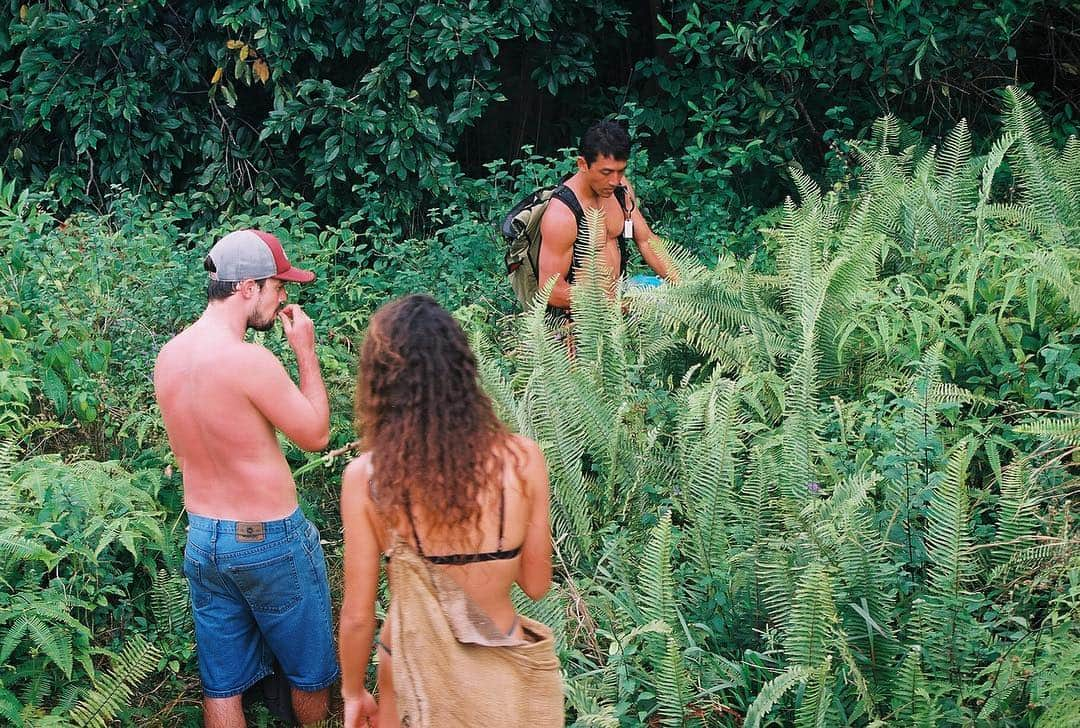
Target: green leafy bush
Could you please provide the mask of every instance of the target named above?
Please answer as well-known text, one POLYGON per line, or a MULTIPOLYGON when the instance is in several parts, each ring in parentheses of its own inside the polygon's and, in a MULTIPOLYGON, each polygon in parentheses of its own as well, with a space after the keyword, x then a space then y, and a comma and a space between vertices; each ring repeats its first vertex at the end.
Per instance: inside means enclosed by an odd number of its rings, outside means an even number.
POLYGON ((102 0, 69 3, 12 1, 0 28, 0 84, 2 169, 53 194, 65 210, 99 208, 117 186, 165 201, 180 192, 196 195, 203 211, 300 194, 316 206, 320 221, 337 222, 359 214, 366 229, 418 237, 431 233, 424 211, 452 199, 462 171, 476 175, 488 161, 516 154, 527 141, 546 153, 576 141, 590 120, 617 112, 628 117, 659 159, 672 156, 680 195, 736 208, 777 201, 776 164, 792 160, 817 165, 826 151, 846 152, 845 140, 891 111, 933 134, 965 115, 986 131, 989 92, 1006 80, 1032 83, 1058 115, 1055 128, 1075 131, 1078 20, 1067 3, 1021 0, 985 5, 870 2, 832 6, 783 0, 650 3, 511 0, 499 3, 311 0, 228 2, 137 0, 118 7, 102 0))
MULTIPOLYGON (((856 187, 826 194, 802 172, 794 171, 800 202, 789 201, 764 235, 776 265, 724 257, 714 269, 669 244, 680 282, 610 299, 590 274, 576 288, 571 346, 548 327, 541 307, 520 321, 520 334, 505 353, 479 329, 473 333, 485 381, 503 417, 540 442, 549 460, 562 601, 579 638, 567 648, 568 698, 579 725, 728 725, 738 716, 757 726, 774 716, 784 725, 970 724, 1027 725, 1069 709, 1071 666, 1041 682, 1031 678, 1050 648, 1055 655, 1078 628, 1063 565, 1077 566, 1077 530, 1057 506, 1075 492, 1076 478, 1064 463, 1080 442, 1075 419, 1030 419, 1029 411, 1059 390, 1005 386, 1010 375, 982 362, 1061 350, 1058 331, 1076 331, 1080 197, 1071 183, 1040 187, 1032 169, 1048 170, 1062 180, 1075 174, 1074 138, 1060 151, 1033 132, 1043 123, 1028 96, 1009 90, 1005 136, 985 159, 972 160, 964 124, 938 148, 911 147, 895 153, 896 125, 885 119, 869 143, 856 146, 865 172, 856 187), (989 310, 995 331, 1016 324, 1019 336, 987 337, 974 355, 970 332, 989 310), (993 182, 1007 159, 1013 186, 1006 200, 996 196, 993 182), (993 395, 967 390, 972 370, 994 380, 993 395)), ((594 246, 585 271, 599 264, 594 246)))
MULTIPOLYGON (((797 166, 788 171, 798 197, 771 211, 720 215, 718 182, 704 181, 699 195, 662 203, 693 179, 673 179, 677 165, 663 163, 634 178, 656 220, 688 246, 663 243, 680 274, 678 283, 609 296, 582 275, 571 341, 551 331, 540 310, 513 318, 489 221, 525 191, 557 178, 566 163, 529 152, 518 162, 491 164, 483 180, 456 177, 456 197, 423 213, 441 233, 415 240, 366 229, 361 215, 324 227, 314 204, 293 197, 260 199, 248 210, 207 208, 197 192, 158 202, 118 192, 103 214, 54 218, 55 198, 2 188, 0 251, 6 258, 0 329, 13 370, 2 389, 9 432, 26 433, 30 450, 69 450, 67 458, 8 455, 0 532, 18 544, 4 551, 4 577, 22 597, 0 604, 0 647, 10 644, 0 708, 12 723, 106 714, 135 723, 168 704, 159 722, 192 721, 194 665, 183 580, 171 568, 178 553, 179 488, 155 475, 170 458, 148 378, 157 347, 203 310, 201 257, 221 232, 248 224, 282 234, 292 257, 317 271, 317 283, 290 291, 316 319, 320 357, 331 395, 335 447, 349 441, 355 348, 371 310, 389 297, 419 289, 433 291, 470 329, 488 391, 504 419, 544 447, 552 479, 557 585, 539 605, 518 597, 518 608, 555 626, 566 672, 568 716, 580 726, 877 725, 1052 725, 1075 705, 1077 530, 1070 508, 1080 436, 1076 406, 1080 199, 1077 141, 1058 142, 1029 96, 1006 90, 1001 133, 982 148, 963 123, 936 145, 889 118, 839 152, 851 180, 825 188, 797 166), (152 697, 107 698, 145 674, 149 663, 165 687, 152 697), (82 392, 95 415, 84 417, 72 402, 82 392), (85 461, 122 457, 126 467, 85 461)), ((304 505, 321 521, 335 590, 340 570, 335 470, 289 449, 304 505)), ((257 338, 290 361, 278 331, 257 338)))
POLYGON ((6 587, 0 598, 0 660, 6 667, 0 674, 0 713, 13 725, 36 724, 50 714, 58 726, 69 715, 76 725, 104 725, 114 717, 128 712, 132 686, 158 667, 162 652, 144 639, 148 632, 146 594, 164 554, 171 553, 172 539, 162 531, 162 515, 156 500, 158 477, 147 473, 130 474, 117 464, 88 461, 65 463, 53 456, 36 456, 14 463, 14 440, 5 440, 0 458, 0 575, 6 587), (100 658, 110 655, 123 644, 110 672, 100 658))

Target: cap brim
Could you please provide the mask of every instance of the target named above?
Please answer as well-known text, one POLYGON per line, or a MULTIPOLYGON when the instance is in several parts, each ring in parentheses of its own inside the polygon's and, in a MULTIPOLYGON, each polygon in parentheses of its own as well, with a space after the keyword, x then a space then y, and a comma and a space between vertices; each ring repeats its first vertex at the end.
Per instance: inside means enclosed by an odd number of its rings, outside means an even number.
POLYGON ((299 283, 308 283, 314 281, 316 277, 314 272, 294 267, 291 267, 285 271, 277 274, 272 277, 280 280, 299 283))

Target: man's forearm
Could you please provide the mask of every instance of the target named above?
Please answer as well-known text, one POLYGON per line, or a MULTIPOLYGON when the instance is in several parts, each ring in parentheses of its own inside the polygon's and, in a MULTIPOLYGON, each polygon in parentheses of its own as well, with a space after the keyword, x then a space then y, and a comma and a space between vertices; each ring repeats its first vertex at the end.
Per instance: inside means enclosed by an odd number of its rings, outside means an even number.
POLYGON ((555 308, 564 309, 569 309, 571 305, 571 287, 561 276, 553 288, 548 300, 549 305, 555 308))
POLYGON ((648 240, 638 244, 639 249, 645 262, 660 276, 666 280, 670 280, 670 272, 669 261, 667 257, 658 253, 652 245, 652 241, 657 239, 651 233, 648 240))

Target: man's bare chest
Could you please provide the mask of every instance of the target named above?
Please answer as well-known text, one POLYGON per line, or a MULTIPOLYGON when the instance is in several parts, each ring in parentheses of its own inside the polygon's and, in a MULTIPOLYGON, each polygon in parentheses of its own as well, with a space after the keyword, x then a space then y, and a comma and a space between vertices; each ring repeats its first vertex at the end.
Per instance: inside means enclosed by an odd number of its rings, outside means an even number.
MULTIPOLYGON (((603 213, 603 218, 605 237, 605 242, 608 246, 617 245, 618 239, 624 231, 625 214, 618 202, 614 197, 600 199, 599 203, 596 207, 603 213)), ((584 203, 583 210, 588 210, 591 206, 584 203)), ((583 230, 586 225, 582 225, 583 230)))

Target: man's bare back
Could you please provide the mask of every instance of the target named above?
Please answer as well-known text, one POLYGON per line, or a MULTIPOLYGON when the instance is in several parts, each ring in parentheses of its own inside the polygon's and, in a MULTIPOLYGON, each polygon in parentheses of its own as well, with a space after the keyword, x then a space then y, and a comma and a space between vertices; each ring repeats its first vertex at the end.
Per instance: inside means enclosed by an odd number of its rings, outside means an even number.
POLYGON ((282 322, 300 367, 301 388, 296 387, 277 358, 262 346, 245 342, 235 324, 230 325, 224 307, 228 302, 211 305, 198 321, 167 344, 160 352, 155 369, 155 388, 169 439, 183 476, 185 507, 189 512, 213 518, 249 521, 273 520, 290 514, 297 506, 295 486, 275 434, 275 427, 305 450, 320 450, 328 441, 328 404, 314 352, 313 326, 297 305, 276 312, 286 297, 281 282, 271 279, 264 284, 270 299, 264 303, 282 322))
POLYGON ((268 371, 282 367, 263 347, 237 340, 202 319, 168 343, 160 353, 154 375, 157 394, 172 448, 183 476, 185 510, 212 518, 247 521, 265 521, 286 517, 298 504, 291 472, 279 447, 273 426, 256 405, 258 389, 269 387, 268 371))

